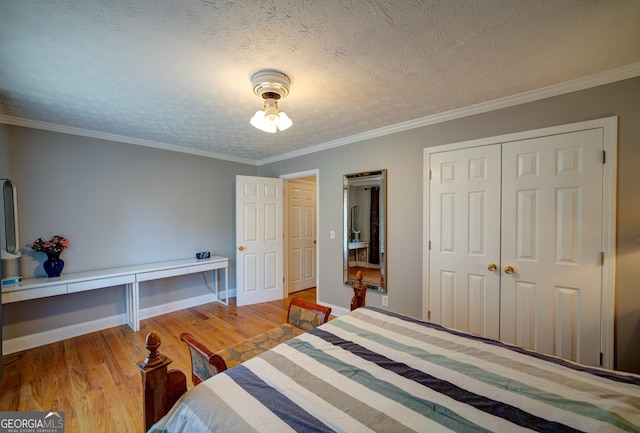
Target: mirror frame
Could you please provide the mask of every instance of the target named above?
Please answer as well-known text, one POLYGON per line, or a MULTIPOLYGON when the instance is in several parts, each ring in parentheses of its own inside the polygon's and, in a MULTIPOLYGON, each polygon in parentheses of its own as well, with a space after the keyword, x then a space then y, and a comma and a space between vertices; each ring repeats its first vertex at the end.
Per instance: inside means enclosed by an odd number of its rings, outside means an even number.
POLYGON ((387 293, 386 272, 386 246, 387 240, 386 235, 387 229, 386 225, 387 217, 387 169, 349 174, 343 175, 343 239, 344 243, 343 250, 343 278, 344 284, 352 286, 357 280, 349 278, 349 245, 350 241, 349 224, 349 219, 351 212, 349 205, 349 187, 355 184, 361 184, 369 180, 379 180, 379 185, 380 189, 379 196, 379 247, 380 255, 379 259, 380 265, 380 286, 362 281, 366 287, 383 293, 387 293))

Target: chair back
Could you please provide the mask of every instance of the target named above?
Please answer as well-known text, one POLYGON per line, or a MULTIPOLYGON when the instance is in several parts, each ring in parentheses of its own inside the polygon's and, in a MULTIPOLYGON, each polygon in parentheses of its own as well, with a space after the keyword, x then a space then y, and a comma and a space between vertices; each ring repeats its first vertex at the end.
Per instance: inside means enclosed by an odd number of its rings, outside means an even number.
POLYGON ((289 307, 287 321, 290 324, 306 331, 314 328, 328 321, 332 310, 330 307, 323 306, 300 298, 292 298, 289 307))

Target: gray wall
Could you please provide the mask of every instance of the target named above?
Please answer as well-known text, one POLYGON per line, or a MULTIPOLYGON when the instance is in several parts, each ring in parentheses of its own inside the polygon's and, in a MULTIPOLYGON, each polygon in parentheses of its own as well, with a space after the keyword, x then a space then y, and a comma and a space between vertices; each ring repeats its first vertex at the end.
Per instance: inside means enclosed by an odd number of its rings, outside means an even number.
MULTIPOLYGON (((8 177, 16 183, 18 191, 20 242, 23 246, 23 277, 45 276, 42 265, 46 255, 30 250, 30 243, 39 236, 46 238, 59 233, 70 240, 70 247, 62 253, 67 273, 193 257, 197 251, 208 251, 233 258, 235 249, 235 174, 254 175, 258 172, 255 166, 109 141, 0 124, 0 178, 8 177)), ((116 288, 3 305, 4 339, 10 339, 59 327, 125 313, 124 288, 116 288)), ((144 308, 209 293, 200 274, 142 283, 140 306, 144 308)), ((235 288, 235 270, 232 259, 230 271, 230 288, 235 288)))
MULTIPOLYGON (((640 373, 640 352, 637 348, 640 339, 640 241, 640 139, 640 77, 604 86, 412 130, 259 167, 260 176, 275 176, 318 168, 319 210, 318 244, 319 250, 319 298, 325 302, 348 308, 353 292, 342 284, 342 237, 329 238, 330 229, 342 234, 342 174, 388 168, 388 308, 417 317, 421 316, 422 294, 422 193, 423 149, 427 147, 618 115, 619 121, 618 201, 615 341, 616 347, 616 368, 640 373)), ((367 295, 367 305, 381 306, 381 295, 370 291, 367 295)))
POLYGON ((0 128, 0 178, 7 178, 6 174, 9 173, 9 159, 8 130, 4 128, 0 128))
MULTIPOLYGON (((8 161, 8 154, 9 156, 8 148, 8 144, 6 139, 4 135, 4 131, 0 129, 0 178, 4 178, 2 173, 8 173, 9 166, 8 161)), ((0 325, 3 321, 3 307, 0 302, 0 325)), ((3 340, 3 334, 2 329, 0 326, 0 342, 3 340)), ((0 377, 2 377, 3 371, 3 367, 0 363, 0 377)), ((0 230, 0 243, 2 243, 2 233, 0 230)), ((1 345, 0 346, 0 356, 3 356, 1 345)), ((0 271, 1 269, 1 263, 0 265, 0 271)))

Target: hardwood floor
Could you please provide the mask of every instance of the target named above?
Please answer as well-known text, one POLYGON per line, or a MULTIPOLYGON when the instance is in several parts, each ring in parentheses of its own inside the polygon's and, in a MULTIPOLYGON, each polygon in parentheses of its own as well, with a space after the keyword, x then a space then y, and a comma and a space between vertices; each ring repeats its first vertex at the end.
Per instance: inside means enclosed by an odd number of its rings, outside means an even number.
POLYGON ((349 280, 357 280, 356 274, 360 270, 363 274, 363 282, 376 285, 381 285, 381 274, 379 268, 371 268, 351 266, 349 268, 349 280))
MULTIPOLYGON (((141 385, 140 372, 136 365, 146 357, 144 341, 149 331, 158 330, 162 340, 160 351, 174 360, 171 368, 181 369, 187 376, 188 388, 192 387, 190 372, 190 361, 187 348, 179 339, 180 333, 188 330, 213 349, 226 347, 258 334, 285 322, 290 298, 280 301, 240 307, 235 306, 235 298, 231 298, 229 308, 216 304, 207 304, 143 320, 140 332, 135 333, 126 325, 108 329, 10 355, 3 357, 4 371, 0 384, 0 411, 57 411, 65 413, 65 433, 108 432, 143 432, 141 385)), ((315 302, 315 288, 291 294, 315 302)))

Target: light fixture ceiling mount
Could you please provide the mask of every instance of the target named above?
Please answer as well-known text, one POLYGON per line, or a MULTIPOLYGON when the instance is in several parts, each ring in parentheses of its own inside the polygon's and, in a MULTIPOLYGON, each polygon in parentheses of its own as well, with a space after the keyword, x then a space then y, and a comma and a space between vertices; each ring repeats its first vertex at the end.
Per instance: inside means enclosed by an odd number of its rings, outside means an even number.
POLYGON ((293 122, 286 114, 278 109, 277 101, 289 95, 290 78, 285 74, 277 70, 269 69, 256 72, 252 77, 253 92, 264 100, 264 108, 257 111, 250 121, 253 126, 265 132, 274 133, 278 130, 283 131, 291 126, 293 122))
POLYGON ((289 92, 290 80, 288 76, 280 71, 270 69, 268 70, 262 70, 255 73, 252 77, 253 90, 255 94, 266 99, 265 94, 273 94, 278 96, 272 100, 286 97, 289 92))

